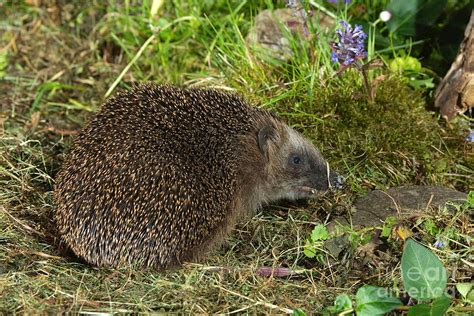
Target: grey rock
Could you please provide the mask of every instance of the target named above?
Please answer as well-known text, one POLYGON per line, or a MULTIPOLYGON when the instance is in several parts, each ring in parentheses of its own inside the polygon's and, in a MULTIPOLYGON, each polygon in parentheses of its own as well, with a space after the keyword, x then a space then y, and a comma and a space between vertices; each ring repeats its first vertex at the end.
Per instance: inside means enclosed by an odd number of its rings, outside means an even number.
POLYGON ((351 245, 351 243, 349 239, 347 234, 345 234, 334 238, 332 238, 324 242, 324 247, 334 258, 338 258, 342 252, 346 252, 350 249, 351 245))
POLYGON ((414 211, 434 209, 445 206, 448 201, 462 203, 467 199, 467 194, 449 188, 438 186, 422 186, 412 185, 392 188, 384 192, 379 190, 375 190, 354 202, 354 212, 352 216, 352 224, 355 226, 377 226, 384 222, 388 216, 395 216, 401 212, 405 213, 414 211))
MULTIPOLYGON (((286 60, 293 55, 290 46, 290 42, 284 32, 285 28, 294 35, 300 34, 302 37, 304 32, 304 22, 295 13, 292 9, 286 8, 284 9, 278 9, 273 11, 269 10, 265 10, 259 13, 255 18, 255 25, 249 31, 246 38, 246 43, 255 48, 263 50, 275 57, 282 60, 286 60)), ((317 12, 312 18, 314 24, 319 24, 319 29, 323 31, 334 26, 335 22, 332 18, 322 12, 317 12)))

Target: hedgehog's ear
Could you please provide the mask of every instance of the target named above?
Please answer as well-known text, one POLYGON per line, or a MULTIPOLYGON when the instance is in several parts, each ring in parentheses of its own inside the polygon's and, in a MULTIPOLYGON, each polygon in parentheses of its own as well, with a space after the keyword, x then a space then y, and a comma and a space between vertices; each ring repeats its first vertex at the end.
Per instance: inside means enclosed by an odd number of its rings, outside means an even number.
POLYGON ((263 127, 258 131, 258 135, 257 140, 259 148, 262 154, 268 159, 268 147, 269 141, 276 138, 276 131, 274 126, 270 124, 263 127))

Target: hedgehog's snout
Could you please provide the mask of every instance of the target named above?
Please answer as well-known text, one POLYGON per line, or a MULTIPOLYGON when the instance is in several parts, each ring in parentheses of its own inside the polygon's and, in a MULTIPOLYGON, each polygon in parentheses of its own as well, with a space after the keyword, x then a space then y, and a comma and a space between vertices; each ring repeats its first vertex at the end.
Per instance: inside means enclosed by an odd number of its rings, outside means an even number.
POLYGON ((332 170, 329 170, 329 168, 326 164, 319 166, 319 172, 318 170, 314 176, 313 174, 312 186, 316 192, 319 191, 336 190, 344 188, 344 181, 345 183, 344 177, 332 170))
POLYGON ((342 176, 334 172, 331 172, 329 181, 330 183, 330 187, 338 190, 341 189, 343 189, 345 185, 345 178, 342 176))

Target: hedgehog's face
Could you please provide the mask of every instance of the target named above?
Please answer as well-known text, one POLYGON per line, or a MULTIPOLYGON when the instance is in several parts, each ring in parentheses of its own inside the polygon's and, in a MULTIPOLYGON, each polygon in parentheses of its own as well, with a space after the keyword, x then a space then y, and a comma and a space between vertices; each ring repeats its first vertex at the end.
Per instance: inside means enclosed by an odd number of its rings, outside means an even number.
POLYGON ((258 141, 260 149, 268 161, 268 183, 272 188, 272 200, 288 199, 293 200, 310 198, 319 192, 325 191, 332 187, 338 188, 342 186, 342 178, 334 172, 330 171, 329 166, 315 146, 294 130, 286 125, 281 125, 276 128, 272 126, 262 128, 260 132, 258 141))

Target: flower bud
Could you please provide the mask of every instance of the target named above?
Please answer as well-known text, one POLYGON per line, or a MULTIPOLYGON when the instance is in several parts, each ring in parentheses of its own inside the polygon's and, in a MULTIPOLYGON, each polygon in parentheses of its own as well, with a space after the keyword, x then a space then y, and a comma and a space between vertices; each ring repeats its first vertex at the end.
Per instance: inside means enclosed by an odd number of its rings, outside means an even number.
POLYGON ((392 15, 391 12, 387 11, 382 11, 379 16, 380 20, 384 22, 385 22, 389 21, 392 15))

